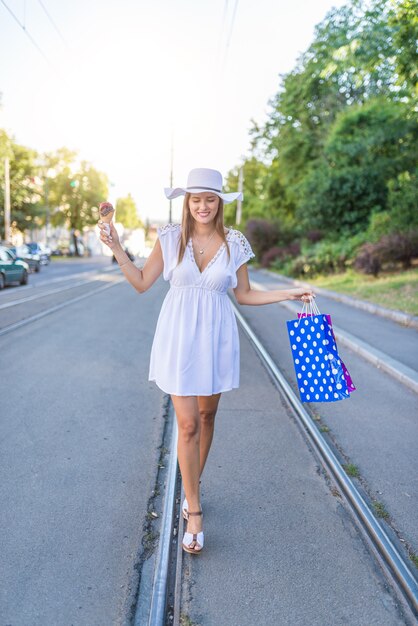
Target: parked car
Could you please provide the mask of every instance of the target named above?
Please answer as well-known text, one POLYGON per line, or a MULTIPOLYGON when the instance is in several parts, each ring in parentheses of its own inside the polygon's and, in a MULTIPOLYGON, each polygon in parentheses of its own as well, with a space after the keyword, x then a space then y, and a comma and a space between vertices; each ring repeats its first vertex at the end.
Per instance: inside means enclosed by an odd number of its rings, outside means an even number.
POLYGON ((18 282, 23 285, 28 283, 29 265, 24 260, 17 258, 11 250, 4 246, 0 246, 0 290, 6 286, 14 282, 18 282))
POLYGON ((31 250, 27 244, 23 244, 20 246, 9 246, 8 248, 16 257, 25 261, 28 265, 31 271, 39 272, 41 267, 41 262, 39 254, 32 254, 31 250))
POLYGON ((68 249, 66 248, 64 248, 60 247, 62 248, 57 248, 52 250, 51 252, 51 256, 64 256, 68 253, 68 249))
POLYGON ((31 242, 26 244, 29 248, 32 254, 39 256, 41 266, 42 265, 46 265, 50 263, 50 249, 46 250, 46 248, 43 244, 35 242, 31 242))

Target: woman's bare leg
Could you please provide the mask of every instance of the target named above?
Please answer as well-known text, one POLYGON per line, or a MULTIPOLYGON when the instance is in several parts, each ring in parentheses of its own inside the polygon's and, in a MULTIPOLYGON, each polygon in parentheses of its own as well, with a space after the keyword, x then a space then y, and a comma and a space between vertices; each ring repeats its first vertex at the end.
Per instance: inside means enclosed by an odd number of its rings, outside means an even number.
POLYGON ((209 396, 197 396, 200 418, 200 475, 202 475, 209 452, 213 438, 214 430, 215 418, 221 394, 220 393, 209 396))
MULTIPOLYGON (((188 503, 188 509, 193 512, 201 510, 199 486, 200 468, 200 420, 199 407, 196 396, 181 396, 171 395, 172 400, 177 417, 178 431, 178 444, 177 446, 178 458, 184 489, 188 503)), ((202 531, 202 516, 190 516, 187 528, 188 532, 196 533, 202 531)))

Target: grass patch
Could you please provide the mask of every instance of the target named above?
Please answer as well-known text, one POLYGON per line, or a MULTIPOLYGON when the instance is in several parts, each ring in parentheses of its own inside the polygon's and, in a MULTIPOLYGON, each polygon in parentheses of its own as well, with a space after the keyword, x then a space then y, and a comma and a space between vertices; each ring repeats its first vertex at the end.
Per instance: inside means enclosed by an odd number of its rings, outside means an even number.
POLYGON ((329 430, 330 430, 328 426, 324 425, 322 425, 322 427, 321 425, 319 429, 320 431, 321 432, 329 432, 329 430))
POLYGON ((192 621, 189 616, 185 615, 186 614, 181 613, 180 618, 180 626, 198 626, 197 623, 192 621))
POLYGON ((346 464, 342 465, 343 468, 348 475, 352 477, 358 477, 359 475, 359 470, 357 466, 353 464, 349 463, 351 464, 346 464))
POLYGON ((418 267, 410 270, 391 274, 383 274, 377 278, 358 273, 353 270, 349 270, 343 274, 337 274, 326 276, 321 276, 307 280, 310 284, 372 302, 391 309, 400 310, 413 315, 418 315, 418 267))
POLYGON ((409 555, 410 557, 410 558, 414 564, 414 565, 418 567, 418 554, 413 553, 409 555))
POLYGON ((375 514, 379 517, 386 519, 389 517, 389 514, 385 508, 384 504, 380 502, 376 501, 372 503, 372 504, 375 514))

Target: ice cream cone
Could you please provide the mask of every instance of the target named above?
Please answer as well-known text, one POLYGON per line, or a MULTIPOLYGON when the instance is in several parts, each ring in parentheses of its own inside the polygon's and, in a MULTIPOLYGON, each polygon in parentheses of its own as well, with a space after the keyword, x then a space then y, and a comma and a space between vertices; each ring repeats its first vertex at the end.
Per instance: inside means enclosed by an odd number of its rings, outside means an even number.
POLYGON ((104 223, 107 235, 110 235, 110 224, 113 218, 115 210, 110 202, 104 202, 99 205, 99 212, 101 219, 102 223, 104 223))

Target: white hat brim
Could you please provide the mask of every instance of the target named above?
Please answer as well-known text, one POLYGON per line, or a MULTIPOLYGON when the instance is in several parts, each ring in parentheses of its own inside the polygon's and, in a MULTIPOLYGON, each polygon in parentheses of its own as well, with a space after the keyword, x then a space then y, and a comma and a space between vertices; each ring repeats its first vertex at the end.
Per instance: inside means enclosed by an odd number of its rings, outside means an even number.
MULTIPOLYGON (((215 191, 213 193, 221 198, 224 202, 226 204, 230 203, 237 199, 243 200, 243 193, 241 192, 223 193, 215 191)), ((173 199, 178 197, 187 193, 191 193, 191 189, 181 188, 164 188, 165 194, 168 199, 173 199)), ((196 193, 207 192, 209 189, 201 188, 193 188, 193 192, 196 193)))

